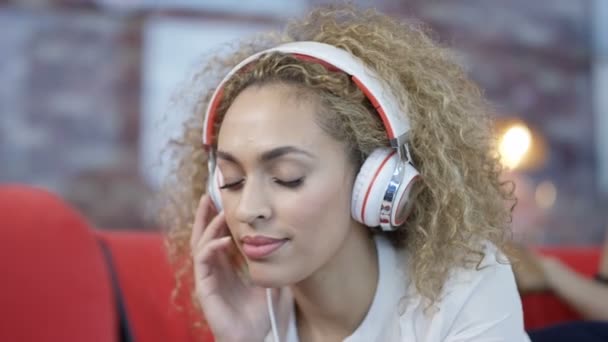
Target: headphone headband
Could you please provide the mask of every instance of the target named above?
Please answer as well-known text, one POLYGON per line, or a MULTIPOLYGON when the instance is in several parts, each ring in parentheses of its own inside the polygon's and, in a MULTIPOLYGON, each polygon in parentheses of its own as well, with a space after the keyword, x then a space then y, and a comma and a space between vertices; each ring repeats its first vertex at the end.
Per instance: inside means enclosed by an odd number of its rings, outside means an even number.
POLYGON ((398 147, 403 145, 406 135, 410 128, 407 116, 402 114, 407 108, 401 108, 400 103, 389 87, 382 82, 380 77, 361 60, 347 51, 328 44, 310 41, 302 41, 283 44, 273 48, 262 51, 250 56, 242 61, 229 72, 220 83, 213 94, 208 105, 204 120, 203 141, 204 146, 210 146, 212 142, 213 130, 217 107, 221 101, 224 85, 232 76, 244 67, 264 54, 272 52, 278 52, 313 58, 330 65, 350 76, 360 90, 365 94, 377 111, 384 125, 385 129, 393 147, 398 147))

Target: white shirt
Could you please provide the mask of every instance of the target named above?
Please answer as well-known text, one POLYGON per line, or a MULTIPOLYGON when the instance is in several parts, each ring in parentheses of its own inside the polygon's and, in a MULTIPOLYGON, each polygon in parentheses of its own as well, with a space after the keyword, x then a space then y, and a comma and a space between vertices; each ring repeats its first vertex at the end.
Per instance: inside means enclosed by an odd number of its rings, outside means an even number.
MULTIPOLYGON (((416 293, 406 277, 405 254, 395 249, 385 237, 377 236, 375 240, 377 245, 379 268, 379 277, 376 292, 369 310, 361 324, 344 342, 463 342, 468 341, 491 342, 506 341, 511 342, 530 341, 524 330, 522 305, 516 286, 511 266, 506 263, 507 258, 492 245, 488 244, 485 257, 478 269, 459 269, 451 273, 435 306, 427 310, 427 303, 421 295, 416 293)), ((287 288, 282 288, 277 305, 270 303, 274 309, 281 342, 299 342, 295 320, 293 299, 287 288)), ((273 341, 272 333, 264 341, 273 341)))

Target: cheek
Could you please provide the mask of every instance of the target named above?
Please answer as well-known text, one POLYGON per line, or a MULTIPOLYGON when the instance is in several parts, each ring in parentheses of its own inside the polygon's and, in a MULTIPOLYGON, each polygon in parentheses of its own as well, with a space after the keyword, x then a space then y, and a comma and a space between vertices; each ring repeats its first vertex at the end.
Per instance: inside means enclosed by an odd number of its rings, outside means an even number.
POLYGON ((305 232, 311 232, 326 231, 331 228, 334 231, 340 231, 350 226, 350 217, 351 189, 341 182, 339 183, 326 184, 320 183, 311 185, 296 196, 294 196, 292 203, 286 202, 281 211, 286 215, 282 218, 289 221, 289 225, 296 231, 292 232, 297 236, 305 232))

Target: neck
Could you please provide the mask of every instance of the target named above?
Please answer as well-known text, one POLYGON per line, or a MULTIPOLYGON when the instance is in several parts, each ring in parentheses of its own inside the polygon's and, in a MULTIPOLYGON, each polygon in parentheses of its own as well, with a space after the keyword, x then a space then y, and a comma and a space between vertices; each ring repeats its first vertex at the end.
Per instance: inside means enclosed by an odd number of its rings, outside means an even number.
POLYGON ((301 340, 341 340, 352 334, 364 319, 373 301, 379 277, 378 260, 375 242, 370 236, 368 228, 358 224, 351 232, 335 256, 325 265, 312 275, 291 288, 296 304, 297 325, 301 340))

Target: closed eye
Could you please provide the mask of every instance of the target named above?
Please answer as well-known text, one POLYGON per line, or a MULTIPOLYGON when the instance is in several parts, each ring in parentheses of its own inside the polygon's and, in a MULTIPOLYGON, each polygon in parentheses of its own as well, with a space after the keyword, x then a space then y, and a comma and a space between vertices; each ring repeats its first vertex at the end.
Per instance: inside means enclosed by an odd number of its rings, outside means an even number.
MULTIPOLYGON (((303 184, 304 177, 290 181, 285 181, 275 178, 272 180, 276 183, 281 186, 283 186, 289 188, 294 189, 298 187, 303 184)), ((225 184, 225 185, 219 187, 220 189, 237 190, 243 185, 245 179, 241 179, 241 180, 234 182, 225 184)))
POLYGON ((240 180, 235 182, 229 183, 224 184, 224 185, 219 187, 219 189, 225 189, 236 190, 236 188, 241 186, 243 184, 244 180, 242 179, 240 180))
POLYGON ((303 177, 298 179, 290 181, 283 181, 278 179, 274 179, 275 182, 280 185, 283 186, 290 188, 296 188, 300 186, 303 182, 304 178, 303 177))

